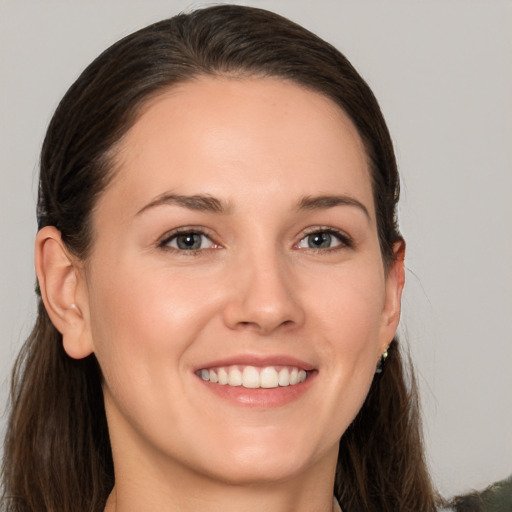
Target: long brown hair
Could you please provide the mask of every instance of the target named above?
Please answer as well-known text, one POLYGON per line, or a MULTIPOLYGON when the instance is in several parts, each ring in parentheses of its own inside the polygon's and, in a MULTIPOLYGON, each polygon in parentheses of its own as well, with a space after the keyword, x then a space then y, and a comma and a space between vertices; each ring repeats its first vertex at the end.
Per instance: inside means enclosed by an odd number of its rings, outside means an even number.
MULTIPOLYGON (((38 206, 38 228, 51 225, 59 229, 69 252, 85 260, 94 241, 90 218, 95 202, 113 175, 112 157, 117 143, 133 124, 144 104, 159 92, 202 75, 267 76, 290 81, 319 92, 334 100, 353 121, 364 143, 370 163, 380 245, 385 266, 393 259, 393 244, 401 239, 396 220, 399 183, 392 142, 376 99, 363 79, 340 52, 307 30, 278 15, 256 8, 222 5, 176 16, 145 28, 117 42, 96 59, 73 84, 60 103, 49 126, 42 150, 38 206)), ((17 361, 12 377, 11 408, 3 461, 3 507, 6 511, 101 512, 115 480, 101 386, 101 372, 93 354, 82 360, 73 360, 64 353, 61 336, 52 324, 40 300, 37 322, 17 361)), ((341 439, 334 492, 345 511, 414 512, 435 510, 435 499, 423 456, 417 395, 412 370, 406 376, 397 340, 393 340, 382 373, 376 375, 363 408, 341 439)))

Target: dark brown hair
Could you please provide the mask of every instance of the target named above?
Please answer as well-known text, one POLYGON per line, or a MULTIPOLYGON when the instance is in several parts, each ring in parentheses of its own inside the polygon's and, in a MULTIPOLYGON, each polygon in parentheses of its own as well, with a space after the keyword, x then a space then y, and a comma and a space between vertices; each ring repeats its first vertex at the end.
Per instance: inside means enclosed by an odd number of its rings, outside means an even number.
MULTIPOLYGON (((400 239, 396 221, 399 181, 392 143, 382 113, 369 87, 340 52, 307 30, 275 14, 257 8, 223 5, 176 16, 142 29, 111 46, 86 69, 65 95, 51 120, 42 150, 38 207, 38 226, 55 225, 71 253, 85 260, 94 241, 90 215, 98 197, 112 178, 115 146, 133 124, 145 102, 174 85, 204 75, 277 77, 319 92, 333 100, 351 118, 364 142, 370 164, 380 245, 385 266, 393 259, 393 244, 400 239)), ((101 386, 101 373, 94 355, 82 360, 73 360, 64 353, 61 336, 52 324, 40 300, 37 322, 20 355, 13 372, 10 413, 3 464, 3 506, 6 511, 101 512, 115 480, 101 386)), ((417 396, 413 375, 405 376, 397 340, 392 340, 383 373, 376 375, 363 408, 341 439, 334 493, 345 511, 414 512, 435 510, 435 499, 423 457, 417 396)))

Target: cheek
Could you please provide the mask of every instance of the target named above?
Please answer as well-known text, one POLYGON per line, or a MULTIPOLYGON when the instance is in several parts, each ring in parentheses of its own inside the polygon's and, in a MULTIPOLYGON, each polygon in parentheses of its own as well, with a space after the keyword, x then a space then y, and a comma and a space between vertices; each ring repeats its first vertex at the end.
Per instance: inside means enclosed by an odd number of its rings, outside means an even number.
POLYGON ((322 325, 321 329, 326 335, 333 347, 347 355, 357 353, 378 344, 379 331, 385 300, 385 283, 384 274, 379 261, 372 265, 348 265, 336 271, 330 270, 322 276, 317 276, 315 287, 305 283, 308 288, 310 298, 307 303, 314 319, 322 325))
POLYGON ((124 380, 127 374, 136 375, 138 380, 151 380, 160 370, 164 373, 182 363, 182 356, 193 342, 201 327, 210 315, 211 308, 206 300, 201 280, 194 281, 164 269, 157 270, 128 262, 104 269, 94 276, 90 288, 94 292, 90 297, 90 324, 95 354, 101 365, 107 385, 113 385, 124 380))
POLYGON ((373 266, 351 266, 338 273, 331 273, 328 279, 324 280, 324 290, 322 294, 312 294, 310 302, 311 308, 310 321, 315 322, 314 329, 321 337, 323 350, 328 354, 325 360, 327 365, 326 372, 329 376, 329 390, 334 400, 344 405, 337 410, 342 423, 341 430, 345 429, 357 413, 365 398, 374 376, 381 343, 380 336, 383 309, 385 301, 385 282, 384 275, 379 261, 373 266))
POLYGON ((102 269, 102 273, 95 275, 91 285, 94 295, 90 297, 91 329, 96 356, 102 369, 109 420, 109 428, 120 433, 128 424, 138 432, 153 439, 167 439, 164 430, 171 421, 178 432, 177 418, 182 412, 185 419, 190 406, 187 402, 190 374, 190 362, 196 342, 205 326, 215 314, 216 308, 210 295, 204 292, 204 279, 195 279, 183 272, 171 271, 165 267, 156 269, 142 265, 129 262, 102 269))

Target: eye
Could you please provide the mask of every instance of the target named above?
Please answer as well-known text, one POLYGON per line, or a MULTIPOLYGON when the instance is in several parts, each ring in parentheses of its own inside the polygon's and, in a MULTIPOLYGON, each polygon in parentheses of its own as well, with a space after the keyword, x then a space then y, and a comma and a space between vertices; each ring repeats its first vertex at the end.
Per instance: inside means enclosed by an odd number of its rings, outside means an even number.
POLYGON ((351 243, 349 238, 341 233, 331 229, 325 229, 321 230, 318 230, 308 234, 300 240, 297 246, 298 248, 315 249, 333 249, 337 247, 350 247, 351 243))
POLYGON ((168 237, 161 242, 160 246, 166 248, 170 248, 181 251, 196 251, 204 249, 214 248, 216 246, 212 240, 204 233, 196 231, 188 231, 186 232, 180 232, 168 237))

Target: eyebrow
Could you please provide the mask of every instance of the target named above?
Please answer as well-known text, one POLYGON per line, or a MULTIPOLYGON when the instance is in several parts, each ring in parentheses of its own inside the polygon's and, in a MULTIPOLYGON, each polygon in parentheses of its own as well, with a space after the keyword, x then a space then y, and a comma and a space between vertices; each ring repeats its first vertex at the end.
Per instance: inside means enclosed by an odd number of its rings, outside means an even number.
MULTIPOLYGON (((192 210, 204 212, 208 212, 220 214, 227 214, 232 210, 228 203, 210 195, 194 194, 196 195, 187 195, 164 193, 146 205, 137 212, 137 216, 152 208, 164 205, 175 205, 192 210)), ((362 211, 369 220, 371 219, 369 212, 365 205, 356 199, 349 196, 341 195, 323 195, 319 196, 305 196, 298 202, 297 211, 327 209, 339 206, 350 206, 355 207, 362 211)))
POLYGON ((355 207, 361 210, 369 220, 371 220, 370 213, 364 204, 353 197, 342 195, 324 195, 320 196, 306 196, 299 201, 298 210, 316 210, 332 208, 338 206, 350 206, 355 207))
POLYGON ((185 208, 198 211, 216 213, 220 214, 229 212, 230 206, 225 202, 212 196, 206 195, 185 195, 165 193, 159 196, 139 210, 136 215, 138 215, 154 207, 165 205, 176 205, 185 208))

